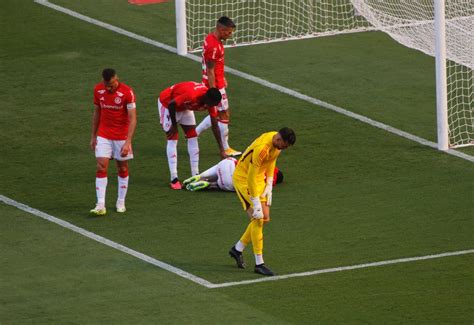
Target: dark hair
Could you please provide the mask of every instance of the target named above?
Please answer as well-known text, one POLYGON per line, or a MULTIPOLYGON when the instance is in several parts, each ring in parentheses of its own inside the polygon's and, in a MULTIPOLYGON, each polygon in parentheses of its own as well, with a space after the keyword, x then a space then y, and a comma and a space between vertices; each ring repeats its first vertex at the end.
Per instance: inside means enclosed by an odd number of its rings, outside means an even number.
POLYGON ((276 184, 279 184, 283 182, 283 178, 284 178, 283 174, 279 169, 276 175, 276 184))
POLYGON ((217 25, 220 25, 229 28, 236 28, 236 26, 234 22, 228 17, 227 16, 223 16, 219 18, 217 22, 217 25))
POLYGON ((285 127, 281 129, 280 129, 278 133, 279 133, 284 141, 293 146, 296 141, 296 135, 294 131, 291 128, 285 127))
POLYGON ((102 71, 102 76, 104 80, 104 81, 108 82, 109 81, 115 76, 116 76, 116 72, 115 70, 110 68, 107 68, 102 71))
POLYGON ((222 100, 222 96, 220 92, 217 88, 209 88, 204 96, 203 101, 203 102, 209 106, 216 106, 222 100))

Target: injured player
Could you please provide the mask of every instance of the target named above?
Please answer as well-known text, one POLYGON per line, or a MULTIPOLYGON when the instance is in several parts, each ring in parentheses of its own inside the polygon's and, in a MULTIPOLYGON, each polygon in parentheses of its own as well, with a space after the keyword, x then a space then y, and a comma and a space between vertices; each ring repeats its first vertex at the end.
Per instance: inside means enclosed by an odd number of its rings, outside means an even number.
MULTIPOLYGON (((183 182, 183 186, 190 191, 196 191, 206 189, 219 189, 225 191, 235 191, 232 179, 238 160, 230 157, 225 159, 224 159, 217 164, 200 174, 190 177, 183 182)), ((283 173, 275 166, 273 178, 273 186, 282 182, 283 180, 283 173)))

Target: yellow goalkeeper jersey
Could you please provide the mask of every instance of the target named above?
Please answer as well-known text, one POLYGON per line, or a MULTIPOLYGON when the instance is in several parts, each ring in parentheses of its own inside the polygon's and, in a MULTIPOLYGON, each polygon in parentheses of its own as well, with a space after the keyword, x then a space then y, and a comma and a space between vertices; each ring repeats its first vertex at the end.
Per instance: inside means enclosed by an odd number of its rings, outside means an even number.
POLYGON ((242 155, 235 169, 233 177, 234 182, 243 183, 247 185, 249 195, 253 197, 259 197, 262 193, 265 187, 265 175, 273 175, 276 162, 281 150, 274 147, 272 142, 273 136, 278 132, 272 131, 263 134, 256 139, 245 151, 242 155))

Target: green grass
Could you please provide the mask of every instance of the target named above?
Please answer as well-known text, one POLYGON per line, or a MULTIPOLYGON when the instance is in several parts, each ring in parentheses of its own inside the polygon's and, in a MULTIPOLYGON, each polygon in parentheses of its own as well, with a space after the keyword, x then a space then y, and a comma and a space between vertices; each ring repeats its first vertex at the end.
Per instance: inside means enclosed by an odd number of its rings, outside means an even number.
MULTIPOLYGON (((246 220, 235 194, 215 192, 173 192, 169 190, 164 138, 157 119, 155 100, 160 90, 178 81, 200 79, 200 64, 119 35, 27 1, 6 1, 0 5, 0 61, 2 114, 0 134, 5 141, 0 166, 2 177, 0 193, 216 283, 259 278, 250 270, 237 270, 225 253, 244 231, 246 220), (115 170, 110 169, 107 218, 91 218, 86 215, 94 202, 94 157, 88 148, 92 107, 92 89, 105 65, 115 67, 124 81, 137 92, 139 125, 134 143, 135 158, 131 165, 131 180, 125 216, 111 212, 116 195, 115 170)), ((1 205, 0 322, 84 323, 117 322, 275 323, 354 322, 471 323, 474 317, 472 303, 474 292, 472 255, 228 288, 210 290, 7 206, 1 205)), ((281 274, 473 248, 472 190, 472 164, 233 76, 228 76, 232 112, 231 144, 241 150, 261 133, 287 125, 297 130, 297 145, 282 154, 277 164, 285 174, 285 183, 275 188, 271 222, 265 230, 265 255, 268 265, 281 274)), ((434 115, 427 91, 432 88, 431 59, 392 43, 387 37, 374 33, 230 49, 225 60, 234 67, 431 139, 434 134, 434 115), (393 68, 388 61, 399 58, 417 72, 412 81, 408 76, 410 68, 393 68), (418 110, 407 108, 411 98, 422 107, 418 110), (378 53, 380 61, 365 64, 378 53)), ((172 4, 137 7, 110 1, 58 1, 54 2, 163 42, 173 44, 172 4)), ((200 139, 202 171, 219 160, 215 142, 210 131, 200 139)), ((189 174, 185 142, 179 141, 179 171, 182 178, 189 174)), ((252 264, 250 249, 244 257, 252 264)))

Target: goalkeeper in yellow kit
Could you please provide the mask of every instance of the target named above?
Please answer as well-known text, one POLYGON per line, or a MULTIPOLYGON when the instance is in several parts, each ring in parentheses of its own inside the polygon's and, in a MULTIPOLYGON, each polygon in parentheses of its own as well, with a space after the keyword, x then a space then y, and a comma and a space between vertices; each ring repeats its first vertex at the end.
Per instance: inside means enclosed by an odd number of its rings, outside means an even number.
POLYGON ((269 268, 265 266, 263 258, 263 225, 270 221, 270 206, 272 202, 272 193, 273 177, 266 177, 266 182, 264 175, 273 175, 273 171, 275 167, 277 158, 282 150, 287 148, 295 143, 296 139, 296 135, 292 129, 286 127, 276 132, 267 132, 258 137, 246 150, 241 157, 236 167, 233 177, 233 182, 235 189, 244 209, 250 218, 250 222, 241 238, 229 251, 230 256, 235 259, 239 268, 245 268, 242 252, 251 241, 255 257, 255 272, 259 274, 271 276, 275 274, 269 268))

